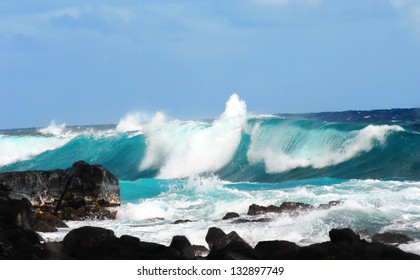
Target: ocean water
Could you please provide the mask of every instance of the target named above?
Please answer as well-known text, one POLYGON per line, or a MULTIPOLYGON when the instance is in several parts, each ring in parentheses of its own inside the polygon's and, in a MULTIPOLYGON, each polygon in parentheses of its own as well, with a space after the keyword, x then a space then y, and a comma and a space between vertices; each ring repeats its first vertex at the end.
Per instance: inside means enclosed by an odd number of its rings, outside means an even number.
POLYGON ((205 236, 209 227, 219 227, 226 232, 234 230, 252 245, 263 240, 288 240, 303 245, 329 240, 328 233, 331 228, 349 227, 356 231, 367 229, 371 233, 390 231, 406 234, 414 238, 414 242, 399 246, 404 250, 420 253, 420 109, 405 109, 337 112, 316 114, 254 115, 247 113, 245 102, 233 94, 216 120, 186 120, 169 119, 160 112, 149 118, 138 114, 129 114, 116 125, 69 127, 52 123, 47 128, 0 130, 0 172, 23 170, 45 170, 70 167, 77 160, 103 165, 120 179, 122 203, 115 221, 96 221, 68 222, 70 229, 60 229, 59 232, 42 234, 46 240, 61 240, 71 228, 87 225, 102 226, 113 230, 117 235, 130 234, 147 241, 169 244, 173 235, 184 235, 194 244, 206 245, 205 236), (294 217, 276 214, 265 215, 269 222, 237 223, 221 220, 226 212, 236 212, 245 218, 249 205, 254 203, 266 206, 289 201, 309 203, 316 206, 334 200, 343 200, 342 205, 326 210, 316 210, 294 217), (188 223, 171 224, 180 219, 193 221, 188 223))

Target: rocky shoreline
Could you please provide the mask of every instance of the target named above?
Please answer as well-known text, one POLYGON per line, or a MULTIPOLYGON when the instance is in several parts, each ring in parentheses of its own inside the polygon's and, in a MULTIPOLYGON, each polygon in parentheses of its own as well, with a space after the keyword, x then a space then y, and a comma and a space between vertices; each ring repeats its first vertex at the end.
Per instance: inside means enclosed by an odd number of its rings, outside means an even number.
MULTIPOLYGON (((107 219, 115 219, 116 211, 110 209, 121 204, 118 179, 103 167, 78 161, 71 168, 64 170, 16 172, 0 173, 0 259, 112 259, 182 259, 186 260, 201 259, 280 259, 301 260, 324 259, 420 259, 419 255, 405 252, 390 244, 398 244, 410 242, 411 238, 401 234, 390 233, 376 234, 371 237, 365 232, 356 233, 349 229, 332 229, 329 233, 330 241, 303 246, 284 240, 261 241, 253 248, 234 231, 227 234, 217 227, 209 228, 205 239, 209 247, 193 245, 185 236, 174 236, 169 246, 143 241, 136 237, 125 235, 117 238, 112 230, 95 227, 83 227, 71 230, 61 242, 44 242, 37 232, 52 232, 61 227, 67 227, 64 220, 107 219)), ((315 206, 298 202, 285 202, 279 206, 271 205, 267 207, 253 204, 249 208, 248 215, 244 217, 232 212, 226 214, 222 219, 230 219, 233 223, 256 222, 267 222, 268 218, 259 216, 269 213, 288 214, 292 216, 301 215, 317 209, 326 209, 340 205, 342 201, 332 201, 327 204, 315 206)), ((181 219, 178 223, 187 221, 181 219)))

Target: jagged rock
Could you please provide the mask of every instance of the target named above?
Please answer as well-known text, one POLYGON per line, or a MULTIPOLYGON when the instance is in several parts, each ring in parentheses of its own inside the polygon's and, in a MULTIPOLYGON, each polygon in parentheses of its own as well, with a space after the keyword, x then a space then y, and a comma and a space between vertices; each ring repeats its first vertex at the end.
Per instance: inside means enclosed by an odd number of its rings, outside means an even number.
POLYGON ((250 207, 249 205, 248 215, 257 215, 267 213, 287 213, 293 215, 297 214, 301 212, 306 212, 314 209, 313 205, 297 202, 283 202, 279 207, 274 205, 271 205, 266 207, 254 204, 253 203, 250 207))
POLYGON ((317 207, 322 210, 326 210, 336 206, 339 206, 343 204, 344 202, 340 200, 341 201, 331 201, 326 204, 321 204, 317 207))
POLYGON ((234 231, 226 235, 221 229, 217 228, 210 228, 206 236, 206 242, 209 244, 210 252, 207 257, 209 259, 228 259, 232 260, 237 259, 256 259, 257 257, 252 247, 248 244, 234 231))
POLYGON ((169 247, 176 249, 180 254, 180 258, 188 260, 190 260, 194 259, 194 253, 193 248, 191 244, 188 239, 184 236, 174 236, 169 247))
POLYGON ((412 238, 406 235, 402 234, 386 232, 384 233, 378 233, 373 235, 372 237, 372 241, 377 242, 379 242, 389 244, 405 244, 409 242, 414 241, 412 238))
POLYGON ((227 236, 221 229, 214 227, 210 228, 209 228, 208 232, 205 238, 205 239, 209 246, 210 251, 219 251, 224 249, 228 244, 229 240, 227 236))
POLYGON ((224 217, 222 219, 224 220, 236 218, 240 216, 238 213, 233 212, 229 212, 227 213, 226 213, 224 217))
POLYGON ((296 259, 298 251, 299 251, 300 247, 293 242, 285 241, 263 241, 258 243, 254 249, 259 259, 274 260, 292 260, 296 259))
POLYGON ((47 206, 52 209, 67 206, 78 208, 84 205, 88 205, 95 202, 104 207, 120 205, 119 183, 117 178, 104 168, 98 165, 90 165, 82 161, 73 164, 73 166, 66 170, 36 171, 8 172, 0 174, 0 192, 3 196, 16 199, 26 198, 30 201, 32 205, 38 207, 47 206))
MULTIPOLYGON (((120 205, 119 181, 116 177, 100 165, 90 165, 83 161, 75 162, 72 167, 66 170, 68 174, 65 189, 60 199, 62 205, 72 207, 77 209, 81 206, 96 203, 103 207, 117 206, 120 205)), ((60 204, 56 207, 59 208, 60 204)))
POLYGON ((283 202, 280 206, 280 212, 283 213, 296 214, 300 212, 307 212, 314 209, 314 205, 313 207, 312 205, 299 202, 283 202))

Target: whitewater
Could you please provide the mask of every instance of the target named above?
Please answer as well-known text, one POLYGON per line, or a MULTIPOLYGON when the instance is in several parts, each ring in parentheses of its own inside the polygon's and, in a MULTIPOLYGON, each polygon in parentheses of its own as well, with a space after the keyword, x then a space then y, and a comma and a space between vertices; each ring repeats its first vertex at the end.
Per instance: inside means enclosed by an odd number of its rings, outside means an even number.
POLYGON ((93 225, 112 229, 117 235, 130 234, 145 240, 169 245, 173 235, 184 235, 194 244, 205 245, 205 236, 209 227, 218 227, 227 232, 234 230, 252 245, 263 240, 287 240, 303 245, 327 241, 329 229, 349 227, 357 232, 367 229, 369 233, 395 232, 410 235, 415 241, 399 246, 404 250, 420 254, 420 109, 405 109, 337 112, 317 114, 298 114, 252 115, 248 113, 246 104, 237 94, 233 94, 226 103, 224 112, 215 120, 184 120, 170 119, 161 112, 151 116, 139 113, 128 114, 115 125, 69 127, 53 122, 46 128, 0 130, 0 172, 69 168, 74 161, 83 160, 92 164, 101 164, 120 179, 122 205, 118 208, 117 220, 66 222, 71 228, 41 235, 47 240, 61 240, 69 230, 85 225, 93 225), (316 206, 334 200, 344 201, 341 205, 329 209, 317 210, 295 217, 273 213, 264 215, 265 222, 253 223, 235 223, 221 218, 228 212, 236 212, 245 218, 250 204, 278 205, 286 201, 303 202, 316 206), (172 224, 179 219, 192 222, 179 224, 172 224))

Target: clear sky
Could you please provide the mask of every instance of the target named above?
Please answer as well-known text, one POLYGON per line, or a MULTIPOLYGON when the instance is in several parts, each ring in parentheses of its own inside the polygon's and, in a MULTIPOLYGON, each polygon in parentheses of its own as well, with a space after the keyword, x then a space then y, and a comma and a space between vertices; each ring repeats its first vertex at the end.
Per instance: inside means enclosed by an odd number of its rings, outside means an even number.
POLYGON ((116 123, 129 112, 141 111, 151 113, 160 110, 174 118, 192 119, 217 117, 224 110, 224 104, 230 95, 236 91, 247 103, 248 110, 255 113, 280 113, 416 107, 420 107, 420 0, 212 0, 94 1, 78 0, 72 1, 39 0, 35 1, 0 1, 0 128, 16 128, 48 125, 51 120, 70 125, 116 123))

